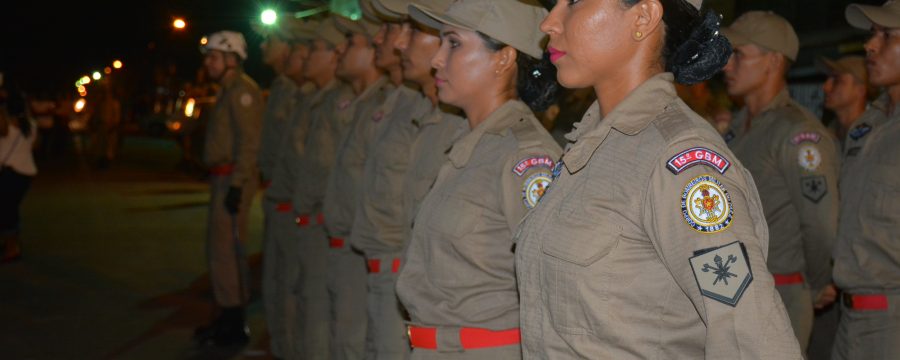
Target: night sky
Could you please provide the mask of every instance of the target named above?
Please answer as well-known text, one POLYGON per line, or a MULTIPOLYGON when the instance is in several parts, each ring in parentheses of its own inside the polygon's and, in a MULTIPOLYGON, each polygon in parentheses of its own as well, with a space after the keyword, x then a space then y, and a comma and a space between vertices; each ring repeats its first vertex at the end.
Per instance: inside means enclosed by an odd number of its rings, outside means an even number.
MULTIPOLYGON (((129 76, 152 74, 154 67, 176 64, 180 78, 191 79, 201 60, 197 48, 199 38, 206 33, 228 28, 242 31, 248 38, 251 56, 245 67, 262 85, 266 85, 273 75, 259 63, 259 36, 250 31, 249 22, 257 17, 262 9, 271 6, 295 10, 304 6, 298 1, 218 0, 82 0, 71 1, 5 0, 0 17, 0 69, 8 79, 16 79, 25 89, 57 91, 68 88, 74 90, 74 81, 82 75, 109 65, 116 58, 123 60, 129 76), (177 16, 184 17, 189 24, 183 32, 173 32, 171 22, 177 16)), ((802 36, 848 28, 843 19, 843 10, 850 0, 707 0, 705 4, 725 14, 725 23, 730 23, 734 15, 753 9, 771 9, 788 18, 802 36)), ((879 4, 884 0, 860 0, 855 2, 879 4)))

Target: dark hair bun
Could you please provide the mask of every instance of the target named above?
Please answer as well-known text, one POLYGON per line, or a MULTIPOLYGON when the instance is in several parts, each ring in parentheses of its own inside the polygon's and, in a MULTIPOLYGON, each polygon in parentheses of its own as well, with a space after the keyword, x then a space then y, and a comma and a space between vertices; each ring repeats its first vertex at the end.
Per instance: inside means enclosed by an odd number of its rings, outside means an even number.
POLYGON ((518 51, 517 58, 518 71, 517 78, 517 91, 520 98, 530 107, 532 111, 538 112, 546 110, 549 106, 555 103, 559 94, 561 89, 560 85, 557 81, 556 68, 549 60, 549 54, 545 52, 541 59, 537 59, 518 51))
POLYGON ((732 54, 732 48, 730 43, 720 32, 720 16, 707 10, 700 23, 695 27, 686 41, 679 46, 666 62, 668 71, 674 74, 676 82, 691 85, 708 80, 723 68, 732 54))

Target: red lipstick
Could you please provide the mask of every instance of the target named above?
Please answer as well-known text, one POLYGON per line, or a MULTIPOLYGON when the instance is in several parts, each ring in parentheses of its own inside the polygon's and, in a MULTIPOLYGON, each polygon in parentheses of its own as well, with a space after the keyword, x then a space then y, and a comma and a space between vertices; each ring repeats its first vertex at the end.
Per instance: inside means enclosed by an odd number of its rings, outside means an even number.
POLYGON ((550 59, 552 63, 556 63, 560 58, 564 57, 567 53, 563 51, 556 49, 552 47, 548 47, 548 51, 550 54, 550 59))

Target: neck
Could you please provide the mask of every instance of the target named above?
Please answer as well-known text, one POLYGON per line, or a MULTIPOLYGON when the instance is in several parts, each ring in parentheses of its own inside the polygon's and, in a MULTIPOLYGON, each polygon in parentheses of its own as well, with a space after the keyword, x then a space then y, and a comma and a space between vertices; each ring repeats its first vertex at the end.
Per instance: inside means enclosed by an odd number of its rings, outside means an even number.
POLYGON ((294 74, 292 75, 287 75, 287 77, 299 87, 303 85, 306 81, 306 79, 301 75, 303 74, 294 74))
POLYGON ((889 97, 888 114, 889 115, 896 113, 897 106, 900 104, 900 84, 894 84, 896 85, 889 86, 886 91, 887 91, 889 97))
POLYGON ((433 77, 429 76, 424 81, 418 82, 421 87, 421 91, 431 102, 435 106, 437 106, 439 99, 438 101, 437 89, 435 85, 435 81, 433 77))
POLYGON ((857 119, 865 112, 866 106, 865 100, 864 99, 855 104, 834 110, 836 116, 839 122, 841 132, 845 132, 853 123, 857 119))
POLYGON ((284 61, 276 61, 273 65, 272 63, 271 67, 276 76, 280 75, 284 73, 286 67, 284 63, 286 60, 284 61))
POLYGON ((504 104, 510 100, 515 98, 515 94, 508 90, 500 90, 495 96, 487 97, 482 101, 462 108, 467 117, 470 129, 473 129, 482 123, 494 112, 504 104))
POLYGON ((611 76, 603 78, 593 86, 600 109, 601 115, 605 117, 612 111, 635 89, 645 82, 650 78, 659 73, 660 70, 649 69, 644 66, 639 67, 631 64, 625 69, 617 72, 611 76))
POLYGON ((333 81, 335 77, 334 71, 323 71, 325 72, 320 72, 319 76, 312 80, 319 90, 325 87, 333 81))
POLYGON ((402 68, 398 65, 389 68, 388 71, 389 76, 390 80, 393 84, 398 86, 402 84, 403 82, 402 68))
POLYGON ((786 86, 784 78, 780 77, 768 82, 755 91, 750 93, 743 98, 748 112, 750 120, 761 113, 765 107, 772 103, 775 98, 786 86))
POLYGON ((351 82, 351 85, 356 95, 359 95, 380 78, 382 74, 380 71, 373 67, 371 67, 362 75, 358 77, 351 82))
POLYGON ((224 71, 220 80, 219 81, 220 84, 223 84, 237 74, 238 70, 235 68, 229 68, 224 71))

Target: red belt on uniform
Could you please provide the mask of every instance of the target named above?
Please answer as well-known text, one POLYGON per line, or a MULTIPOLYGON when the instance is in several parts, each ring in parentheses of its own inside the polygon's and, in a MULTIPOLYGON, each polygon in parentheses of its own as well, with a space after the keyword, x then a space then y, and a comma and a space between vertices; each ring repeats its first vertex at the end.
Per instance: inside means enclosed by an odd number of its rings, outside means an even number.
POLYGON ((339 249, 343 248, 345 244, 345 240, 342 238, 330 237, 329 240, 329 247, 335 249, 339 249))
POLYGON ((215 166, 210 168, 209 171, 210 175, 219 176, 228 176, 232 174, 234 170, 234 164, 225 164, 223 165, 215 166))
POLYGON ((855 310, 888 310, 888 298, 882 294, 867 294, 863 295, 859 294, 852 294, 844 292, 841 297, 844 305, 848 308, 855 310))
MULTIPOLYGON (((382 272, 381 265, 381 259, 367 259, 368 267, 368 272, 374 274, 382 272)), ((392 260, 391 267, 391 273, 395 273, 399 272, 401 261, 398 257, 392 260)))
MULTIPOLYGON (((497 331, 479 328, 459 328, 459 335, 460 343, 463 348, 468 350, 473 349, 508 346, 518 344, 521 342, 520 328, 497 331)), ((408 333, 411 346, 415 348, 437 350, 437 329, 424 327, 408 326, 408 333)))
POLYGON ((275 209, 277 212, 282 213, 287 213, 292 211, 293 210, 292 203, 290 202, 286 202, 282 203, 277 203, 275 209))
POLYGON ((798 272, 799 273, 785 274, 772 274, 774 279, 775 285, 778 286, 800 284, 804 283, 804 278, 802 273, 798 272))
POLYGON ((300 227, 304 227, 314 223, 317 225, 321 225, 324 224, 324 215, 320 213, 314 216, 308 215, 306 214, 297 216, 295 220, 296 224, 300 227))

